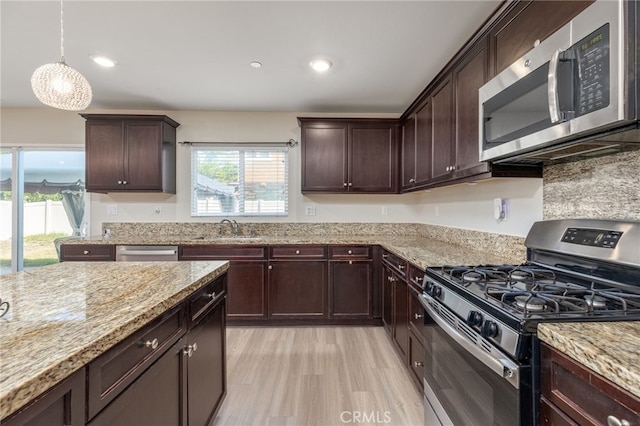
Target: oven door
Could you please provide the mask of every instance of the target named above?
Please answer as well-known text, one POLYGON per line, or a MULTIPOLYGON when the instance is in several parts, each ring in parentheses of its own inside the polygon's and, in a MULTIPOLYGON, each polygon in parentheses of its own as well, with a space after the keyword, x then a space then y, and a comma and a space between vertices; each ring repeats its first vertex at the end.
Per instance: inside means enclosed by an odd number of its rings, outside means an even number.
POLYGON ((458 425, 503 425, 508 426, 531 423, 522 411, 530 407, 520 389, 521 366, 499 351, 437 301, 426 295, 422 297, 425 310, 425 363, 424 370, 425 400, 425 420, 427 424, 458 425))

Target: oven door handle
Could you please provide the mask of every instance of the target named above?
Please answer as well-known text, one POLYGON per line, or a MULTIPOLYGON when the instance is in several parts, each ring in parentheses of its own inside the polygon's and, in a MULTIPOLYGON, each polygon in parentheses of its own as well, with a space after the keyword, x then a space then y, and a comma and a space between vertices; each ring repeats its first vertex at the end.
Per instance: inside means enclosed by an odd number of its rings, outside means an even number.
POLYGON ((444 332, 469 353, 499 376, 503 378, 518 390, 519 388, 519 366, 495 348, 491 347, 491 353, 487 352, 482 348, 468 339, 453 326, 441 317, 430 304, 426 299, 422 304, 425 308, 430 316, 444 332))

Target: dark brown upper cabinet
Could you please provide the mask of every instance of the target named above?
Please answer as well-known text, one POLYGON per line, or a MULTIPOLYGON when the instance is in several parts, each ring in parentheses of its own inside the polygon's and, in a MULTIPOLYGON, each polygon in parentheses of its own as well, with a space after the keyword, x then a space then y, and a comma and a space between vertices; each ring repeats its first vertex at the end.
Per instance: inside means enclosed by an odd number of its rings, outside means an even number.
POLYGON ((514 7, 507 11, 489 31, 489 37, 490 77, 495 76, 508 67, 534 47, 535 41, 543 41, 564 25, 593 2, 593 0, 557 1, 529 0, 514 3, 514 7))
POLYGON ((176 193, 176 129, 180 124, 165 115, 80 114, 86 121, 86 189, 90 192, 157 192, 176 193))
POLYGON ((322 118, 298 118, 302 131, 301 139, 302 171, 302 193, 397 193, 398 181, 399 146, 398 139, 401 134, 398 119, 344 119, 322 118))

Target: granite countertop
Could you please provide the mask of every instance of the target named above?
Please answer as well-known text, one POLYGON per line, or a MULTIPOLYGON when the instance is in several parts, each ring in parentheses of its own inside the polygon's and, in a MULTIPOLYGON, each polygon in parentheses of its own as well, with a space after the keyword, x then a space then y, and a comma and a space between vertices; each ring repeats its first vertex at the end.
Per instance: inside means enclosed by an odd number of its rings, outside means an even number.
POLYGON ((126 245, 209 245, 213 244, 230 245, 273 245, 296 244, 356 244, 379 245, 423 269, 429 266, 458 265, 518 263, 524 262, 525 258, 506 258, 493 253, 429 238, 386 235, 377 236, 355 235, 327 235, 323 236, 313 235, 308 236, 292 235, 284 236, 242 237, 236 238, 232 237, 224 238, 192 236, 161 236, 157 237, 135 236, 128 238, 113 238, 105 239, 97 237, 70 240, 64 244, 103 244, 126 245))
POLYGON ((640 398, 640 344, 640 321, 629 321, 627 322, 588 322, 566 323, 543 323, 538 326, 538 335, 541 340, 636 396, 640 398))
POLYGON ((193 262, 67 262, 2 276, 0 283, 0 298, 10 303, 9 311, 0 319, 0 419, 4 418, 40 394, 53 386, 161 314, 184 300, 195 291, 228 269, 228 261, 200 261, 193 262))

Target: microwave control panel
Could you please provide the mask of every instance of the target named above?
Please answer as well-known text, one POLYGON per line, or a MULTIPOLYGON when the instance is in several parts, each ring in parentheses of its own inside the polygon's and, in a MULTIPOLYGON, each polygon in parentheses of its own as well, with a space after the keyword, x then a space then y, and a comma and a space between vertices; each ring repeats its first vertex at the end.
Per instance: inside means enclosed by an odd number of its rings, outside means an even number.
POLYGON ((577 62, 578 82, 575 116, 581 116, 607 107, 610 102, 610 33, 609 24, 605 24, 572 46, 570 50, 577 62))
POLYGON ((581 245, 614 249, 623 233, 624 232, 605 230, 590 229, 574 228, 567 228, 562 238, 562 242, 564 242, 581 245))

